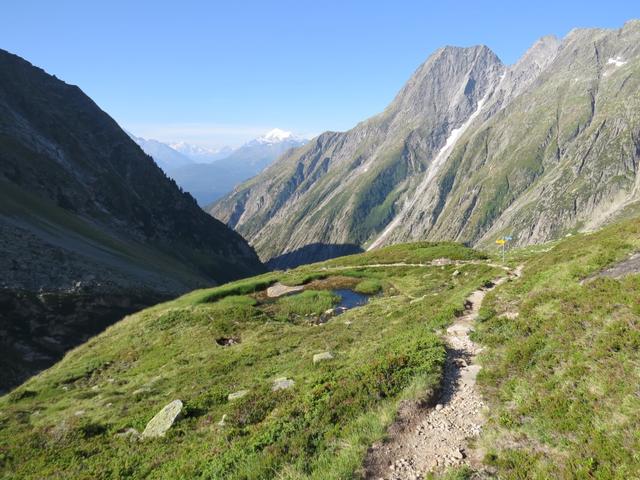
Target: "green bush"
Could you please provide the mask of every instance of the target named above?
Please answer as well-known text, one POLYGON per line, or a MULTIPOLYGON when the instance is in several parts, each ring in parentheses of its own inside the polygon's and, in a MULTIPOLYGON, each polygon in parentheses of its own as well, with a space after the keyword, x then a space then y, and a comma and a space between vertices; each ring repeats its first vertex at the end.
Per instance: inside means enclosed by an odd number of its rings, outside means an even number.
POLYGON ((334 305, 340 302, 340 297, 328 291, 314 290, 306 290, 300 293, 284 297, 278 300, 277 305, 277 311, 276 315, 278 319, 286 321, 296 317, 320 315, 334 305))
POLYGON ((360 282, 354 287, 354 291, 362 294, 369 295, 373 295, 379 293, 382 289, 382 284, 379 280, 373 279, 367 279, 360 282))

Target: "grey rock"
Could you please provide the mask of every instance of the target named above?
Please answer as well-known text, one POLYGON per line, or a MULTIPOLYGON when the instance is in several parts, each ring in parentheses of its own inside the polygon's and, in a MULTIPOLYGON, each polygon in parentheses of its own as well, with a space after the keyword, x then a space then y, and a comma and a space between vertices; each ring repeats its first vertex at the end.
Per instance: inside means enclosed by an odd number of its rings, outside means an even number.
POLYGON ((313 363, 316 364, 320 362, 330 360, 334 358, 333 354, 330 352, 324 352, 316 354, 313 357, 313 363))
POLYGON ((231 401, 239 399, 247 395, 250 392, 247 390, 239 390, 241 391, 234 392, 228 395, 228 401, 231 401))
POLYGON ((152 438, 161 437, 165 435, 167 431, 171 428, 183 409, 183 404, 181 400, 174 400, 158 412, 148 423, 141 436, 143 438, 152 438))
POLYGON ((276 391, 293 387, 295 384, 294 380, 290 379, 285 378, 287 377, 283 377, 281 378, 275 379, 273 384, 272 387, 272 391, 276 391))

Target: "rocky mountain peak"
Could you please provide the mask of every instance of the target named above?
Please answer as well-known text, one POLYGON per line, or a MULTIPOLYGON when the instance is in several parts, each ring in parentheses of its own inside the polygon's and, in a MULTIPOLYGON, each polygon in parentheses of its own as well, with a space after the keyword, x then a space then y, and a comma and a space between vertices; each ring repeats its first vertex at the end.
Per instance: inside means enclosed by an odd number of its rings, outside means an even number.
POLYGON ((447 46, 436 51, 417 69, 406 84, 400 91, 389 107, 389 111, 401 110, 414 115, 438 113, 429 110, 437 103, 436 110, 441 110, 444 104, 452 105, 460 103, 463 96, 468 98, 469 108, 473 108, 502 71, 504 67, 497 55, 486 46, 460 47, 447 46))

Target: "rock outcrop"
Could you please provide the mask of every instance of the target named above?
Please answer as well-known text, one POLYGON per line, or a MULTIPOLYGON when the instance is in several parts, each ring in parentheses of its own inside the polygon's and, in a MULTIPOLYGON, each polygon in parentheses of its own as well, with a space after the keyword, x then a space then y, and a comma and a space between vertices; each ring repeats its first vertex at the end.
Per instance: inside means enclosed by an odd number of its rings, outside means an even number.
POLYGON ((141 439, 163 437, 172 426, 181 413, 183 406, 183 402, 180 400, 174 400, 161 409, 148 423, 141 435, 141 439))

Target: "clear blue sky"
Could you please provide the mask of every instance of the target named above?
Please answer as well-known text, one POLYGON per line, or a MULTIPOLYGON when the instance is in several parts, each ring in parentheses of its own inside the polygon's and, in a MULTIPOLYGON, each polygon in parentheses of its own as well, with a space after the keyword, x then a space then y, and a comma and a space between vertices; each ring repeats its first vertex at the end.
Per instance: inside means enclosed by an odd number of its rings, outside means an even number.
POLYGON ((546 34, 565 35, 571 28, 591 26, 618 28, 628 19, 640 17, 639 0, 575 1, 384 1, 200 1, 125 1, 5 0, 1 7, 0 47, 21 56, 70 83, 77 84, 124 127, 136 134, 167 141, 185 140, 203 144, 237 144, 276 126, 303 134, 319 133, 325 130, 344 130, 382 110, 412 73, 437 48, 445 44, 465 46, 486 43, 506 63, 512 63, 538 38, 546 34))

